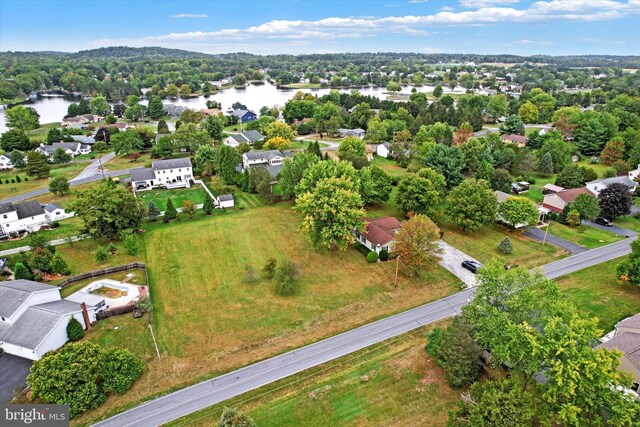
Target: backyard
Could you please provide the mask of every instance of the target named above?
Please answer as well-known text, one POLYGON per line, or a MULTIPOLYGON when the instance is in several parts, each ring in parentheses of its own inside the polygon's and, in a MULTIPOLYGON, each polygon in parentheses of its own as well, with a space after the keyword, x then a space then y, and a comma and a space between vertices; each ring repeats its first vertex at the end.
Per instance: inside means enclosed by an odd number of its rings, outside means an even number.
POLYGON ((136 196, 148 207, 152 201, 161 211, 165 210, 169 198, 172 199, 173 205, 177 208, 182 207, 185 200, 189 200, 195 204, 203 204, 207 193, 198 184, 190 188, 169 189, 155 189, 137 192, 136 196))
POLYGON ((187 424, 191 426, 210 426, 217 423, 224 407, 234 407, 249 414, 259 426, 291 426, 295 425, 318 426, 407 425, 445 426, 448 412, 455 409, 455 402, 461 390, 452 390, 444 380, 442 372, 427 355, 424 349, 426 327, 293 376, 167 424, 175 427, 187 424))
POLYGON ((566 293, 579 309, 589 315, 600 318, 599 325, 605 333, 611 331, 617 322, 640 311, 640 288, 634 286, 617 284, 616 267, 624 258, 618 258, 571 274, 558 279, 557 281, 562 291, 566 293))
POLYGON ((145 167, 147 163, 151 164, 151 156, 147 153, 143 153, 139 158, 135 159, 130 156, 132 155, 119 155, 114 157, 114 158, 103 164, 106 171, 116 171, 133 168, 138 168, 145 167))
MULTIPOLYGON (((59 226, 60 227, 37 231, 37 234, 44 237, 49 241, 78 235, 82 234, 83 228, 82 222, 77 218, 70 218, 58 222, 59 226)), ((0 241, 0 250, 5 250, 28 245, 28 238, 20 238, 18 239, 13 239, 0 241)))
POLYGON ((407 173, 407 170, 396 163, 395 160, 389 158, 385 158, 375 155, 373 159, 370 164, 379 168, 387 174, 392 177, 399 177, 407 173))
POLYGON ((184 221, 150 227, 143 236, 154 308, 154 329, 163 360, 148 367, 150 372, 137 382, 126 398, 115 396, 89 416, 103 416, 126 403, 194 382, 326 337, 391 314, 443 297, 459 290, 459 281, 445 270, 438 267, 418 278, 400 277, 398 290, 392 286, 395 269, 394 263, 368 264, 362 254, 353 248, 344 252, 326 253, 314 251, 297 231, 298 218, 286 203, 274 206, 245 210, 229 215, 206 217, 192 221, 184 221), (292 297, 276 296, 271 282, 261 275, 262 268, 269 257, 287 258, 297 264, 301 271, 300 288, 292 297), (258 273, 255 283, 246 283, 246 266, 250 266, 258 273))

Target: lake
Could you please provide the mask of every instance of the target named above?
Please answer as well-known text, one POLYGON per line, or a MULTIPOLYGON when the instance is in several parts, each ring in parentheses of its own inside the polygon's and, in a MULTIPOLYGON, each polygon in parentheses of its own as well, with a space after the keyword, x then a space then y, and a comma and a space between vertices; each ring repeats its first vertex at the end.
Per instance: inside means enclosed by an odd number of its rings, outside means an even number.
MULTIPOLYGON (((181 98, 162 101, 166 103, 170 103, 197 110, 206 108, 206 100, 215 100, 221 103, 223 112, 229 109, 233 103, 240 102, 256 112, 263 106, 274 106, 281 107, 299 91, 316 95, 320 97, 330 92, 331 88, 315 89, 281 89, 270 83, 259 85, 251 85, 241 89, 235 88, 225 89, 206 97, 181 98)), ((43 124, 61 121, 67 112, 68 105, 78 100, 78 98, 58 96, 45 96, 39 97, 36 101, 22 104, 35 108, 40 115, 40 123, 43 124)), ((377 97, 381 99, 386 99, 386 87, 371 87, 358 89, 360 93, 377 97)), ((6 132, 5 112, 4 108, 0 108, 0 133, 6 132)), ((453 92, 447 87, 443 87, 445 93, 453 93, 460 94, 465 92, 465 88, 457 87, 453 92)), ((429 92, 433 91, 433 86, 421 86, 416 89, 420 92, 429 92)), ((410 94, 412 87, 403 87, 401 93, 410 94)), ((355 89, 339 89, 340 92, 349 92, 355 89)), ((147 100, 140 103, 145 105, 147 100)))

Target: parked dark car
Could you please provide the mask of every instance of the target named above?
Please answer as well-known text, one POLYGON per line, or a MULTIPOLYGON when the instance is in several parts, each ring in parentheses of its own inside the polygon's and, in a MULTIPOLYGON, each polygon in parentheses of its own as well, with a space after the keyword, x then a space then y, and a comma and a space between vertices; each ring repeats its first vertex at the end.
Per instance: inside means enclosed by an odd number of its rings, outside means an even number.
POLYGON ((594 223, 598 224, 608 227, 614 226, 613 225, 612 221, 606 218, 602 217, 596 217, 593 221, 594 223))
POLYGON ((475 261, 469 260, 464 260, 461 265, 466 269, 470 271, 475 274, 479 271, 479 269, 483 267, 482 264, 479 263, 475 261))

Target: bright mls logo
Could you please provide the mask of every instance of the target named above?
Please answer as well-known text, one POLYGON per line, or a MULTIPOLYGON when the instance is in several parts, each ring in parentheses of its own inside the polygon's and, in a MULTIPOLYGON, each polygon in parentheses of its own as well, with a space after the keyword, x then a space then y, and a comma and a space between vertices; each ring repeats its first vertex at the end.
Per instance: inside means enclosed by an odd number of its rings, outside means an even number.
POLYGON ((66 405, 19 405, 3 405, 0 417, 0 424, 4 427, 30 426, 37 427, 65 427, 69 426, 69 407, 66 405))

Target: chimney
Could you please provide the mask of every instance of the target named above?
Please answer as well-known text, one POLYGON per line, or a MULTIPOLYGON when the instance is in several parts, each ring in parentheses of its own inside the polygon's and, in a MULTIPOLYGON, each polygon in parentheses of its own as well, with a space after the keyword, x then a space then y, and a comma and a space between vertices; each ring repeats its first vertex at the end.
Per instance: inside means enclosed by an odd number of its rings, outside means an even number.
POLYGON ((85 325, 85 330, 90 330, 91 328, 91 323, 87 309, 86 305, 83 301, 81 304, 81 308, 85 325))

